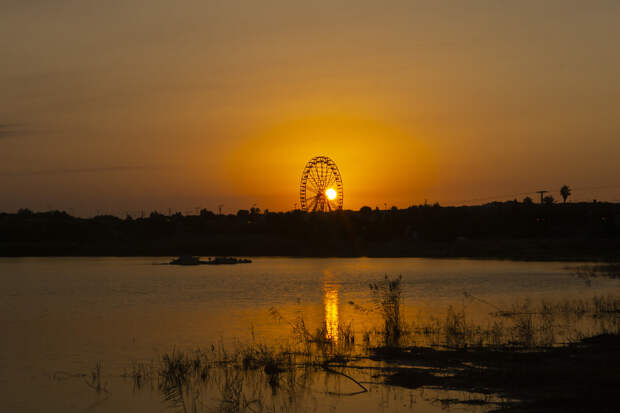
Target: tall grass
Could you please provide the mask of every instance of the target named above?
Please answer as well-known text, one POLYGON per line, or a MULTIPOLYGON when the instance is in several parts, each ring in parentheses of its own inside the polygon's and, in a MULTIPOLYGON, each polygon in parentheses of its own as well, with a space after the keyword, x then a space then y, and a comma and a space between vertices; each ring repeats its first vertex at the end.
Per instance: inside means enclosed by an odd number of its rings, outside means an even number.
POLYGON ((98 393, 102 393, 103 392, 108 393, 107 384, 102 381, 102 362, 97 360, 95 367, 91 370, 90 374, 84 375, 84 380, 86 384, 98 393))
POLYGON ((405 330, 401 314, 402 294, 402 274, 391 280, 386 274, 384 279, 379 282, 370 284, 370 289, 375 305, 382 317, 383 321, 383 330, 380 332, 383 334, 386 345, 393 346, 397 345, 405 330))
POLYGON ((574 275, 584 280, 588 286, 593 278, 601 277, 605 277, 615 279, 620 278, 620 263, 605 263, 607 264, 583 265, 572 268, 567 268, 573 270, 574 275))
POLYGON ((443 319, 432 317, 426 320, 420 319, 415 321, 409 330, 408 343, 425 342, 435 346, 444 346, 450 348, 508 348, 531 349, 558 346, 579 340, 585 337, 603 333, 620 334, 620 298, 613 296, 596 296, 590 299, 581 299, 561 300, 556 302, 542 301, 536 305, 527 299, 513 304, 509 309, 502 309, 493 305, 494 311, 489 314, 490 319, 485 323, 476 323, 468 318, 465 307, 459 309, 449 306, 443 319))

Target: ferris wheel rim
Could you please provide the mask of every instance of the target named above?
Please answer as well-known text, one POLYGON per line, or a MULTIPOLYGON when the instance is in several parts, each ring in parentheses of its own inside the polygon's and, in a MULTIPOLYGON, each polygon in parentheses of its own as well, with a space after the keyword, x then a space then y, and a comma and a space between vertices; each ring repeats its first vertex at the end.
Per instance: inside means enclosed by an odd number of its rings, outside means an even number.
POLYGON ((343 190, 342 177, 336 163, 330 158, 324 155, 320 155, 312 158, 307 162, 302 172, 300 188, 300 203, 301 209, 307 212, 330 212, 343 209, 343 190), (327 193, 328 188, 336 192, 335 198, 329 199, 327 193))

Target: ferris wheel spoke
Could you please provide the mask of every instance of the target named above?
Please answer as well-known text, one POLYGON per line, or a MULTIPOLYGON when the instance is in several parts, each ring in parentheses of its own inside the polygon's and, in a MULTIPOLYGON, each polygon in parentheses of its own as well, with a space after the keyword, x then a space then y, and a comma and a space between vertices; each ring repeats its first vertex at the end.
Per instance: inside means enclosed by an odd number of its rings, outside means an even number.
POLYGON ((327 182, 328 187, 332 185, 335 181, 336 180, 336 176, 332 168, 329 168, 328 177, 328 184, 327 182))
POLYGON ((314 168, 310 170, 310 175, 312 178, 312 179, 316 185, 319 190, 321 186, 320 183, 316 169, 314 169, 314 168))
POLYGON ((313 191, 318 193, 319 191, 318 187, 312 182, 310 181, 311 182, 307 182, 307 187, 309 186, 312 191, 313 189, 313 191))
POLYGON ((316 182, 316 180, 313 174, 313 170, 314 169, 310 168, 307 173, 306 177, 306 181, 309 177, 312 181, 316 182))
POLYGON ((323 164, 323 172, 322 176, 323 182, 325 188, 327 187, 327 183, 329 176, 329 169, 326 164, 323 164))
POLYGON ((317 185, 317 187, 321 188, 320 168, 320 167, 316 166, 313 170, 315 181, 317 185))
POLYGON ((320 184, 317 182, 315 182, 311 184, 313 188, 314 191, 318 193, 318 192, 322 191, 320 189, 320 184))
POLYGON ((323 190, 324 188, 324 182, 320 171, 317 171, 318 175, 317 178, 320 190, 323 190))
POLYGON ((336 176, 333 174, 331 174, 329 178, 329 180, 327 185, 328 189, 336 180, 336 176))
POLYGON ((310 196, 313 198, 315 198, 320 192, 313 190, 312 192, 311 190, 310 196))
POLYGON ((324 183, 323 180, 323 165, 324 164, 320 163, 316 171, 318 180, 321 186, 322 188, 324 183))
POLYGON ((319 199, 317 198, 316 197, 313 201, 312 206, 312 212, 315 212, 317 208, 319 199))
POLYGON ((317 200, 317 210, 323 212, 325 211, 325 201, 326 199, 324 195, 322 194, 318 194, 316 198, 317 200))
POLYGON ((337 182, 342 179, 341 178, 338 170, 337 167, 334 167, 332 170, 332 174, 333 180, 332 184, 337 182))

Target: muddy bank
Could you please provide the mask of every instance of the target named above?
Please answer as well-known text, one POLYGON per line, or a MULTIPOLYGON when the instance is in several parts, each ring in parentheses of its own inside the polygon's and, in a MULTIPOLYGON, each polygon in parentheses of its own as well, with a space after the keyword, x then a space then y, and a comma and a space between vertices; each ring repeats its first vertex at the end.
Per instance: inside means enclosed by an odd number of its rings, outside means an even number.
POLYGON ((374 350, 371 359, 384 361, 395 367, 383 376, 386 384, 408 388, 431 387, 497 395, 511 401, 500 407, 495 411, 510 412, 618 412, 618 389, 620 385, 620 336, 603 334, 564 347, 525 352, 506 349, 462 350, 437 350, 426 348, 380 348, 374 350))

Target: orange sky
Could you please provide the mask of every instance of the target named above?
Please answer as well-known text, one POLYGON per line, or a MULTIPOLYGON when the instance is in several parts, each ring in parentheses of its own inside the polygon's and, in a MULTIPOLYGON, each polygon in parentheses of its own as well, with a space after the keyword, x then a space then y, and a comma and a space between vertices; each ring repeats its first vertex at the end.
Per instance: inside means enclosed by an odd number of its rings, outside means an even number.
POLYGON ((220 203, 228 213, 257 204, 261 209, 288 210, 298 201, 299 178, 305 163, 315 155, 331 156, 343 175, 346 209, 356 209, 363 205, 404 207, 424 201, 450 203, 550 189, 557 192, 565 182, 574 188, 574 200, 608 199, 620 201, 617 160, 620 156, 620 48, 620 4, 616 1, 453 1, 318 1, 306 4, 284 1, 245 2, 140 0, 99 2, 62 0, 57 2, 8 0, 0 17, 0 88, 0 184, 3 189, 0 210, 59 208, 83 215, 158 209, 188 211, 200 206, 215 210, 220 203))

